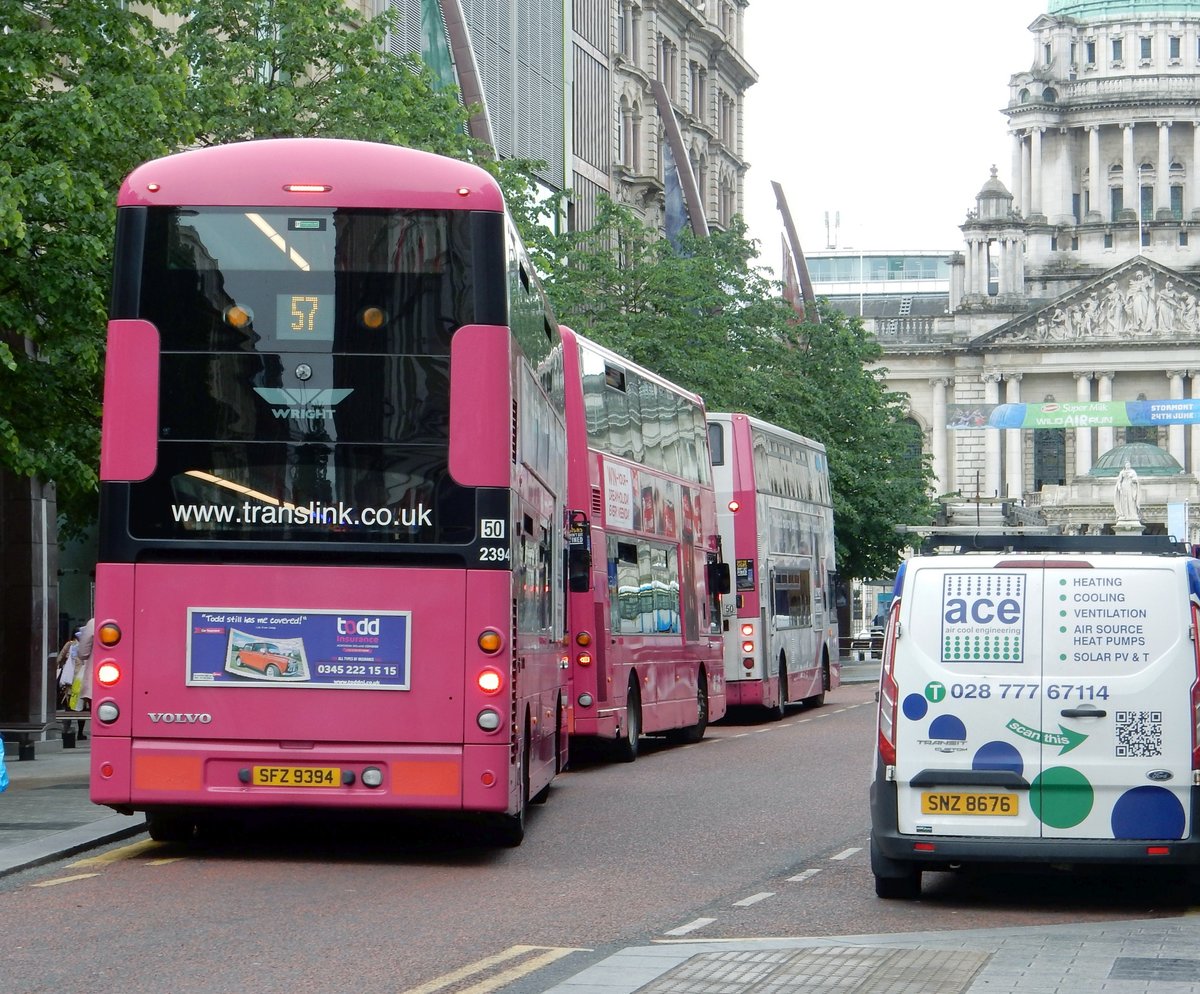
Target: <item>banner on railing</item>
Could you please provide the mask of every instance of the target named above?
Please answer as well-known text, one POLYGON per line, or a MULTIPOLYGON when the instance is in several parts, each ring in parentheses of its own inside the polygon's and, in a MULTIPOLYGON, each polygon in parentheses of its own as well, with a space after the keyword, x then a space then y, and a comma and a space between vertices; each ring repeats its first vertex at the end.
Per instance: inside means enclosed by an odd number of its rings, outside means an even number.
POLYGON ((956 430, 971 429, 1038 429, 1147 426, 1200 423, 1200 397, 1166 400, 1050 402, 1040 403, 964 404, 947 404, 947 428, 956 430))

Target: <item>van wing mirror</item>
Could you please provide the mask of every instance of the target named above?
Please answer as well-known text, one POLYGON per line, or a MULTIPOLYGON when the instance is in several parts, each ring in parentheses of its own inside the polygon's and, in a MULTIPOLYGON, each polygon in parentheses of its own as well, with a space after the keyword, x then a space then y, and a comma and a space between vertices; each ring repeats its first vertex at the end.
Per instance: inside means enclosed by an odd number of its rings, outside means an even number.
POLYGON ((731 575, 728 563, 722 562, 710 562, 708 566, 708 583, 710 591, 725 596, 731 592, 731 575))
POLYGON ((580 511, 570 511, 567 532, 567 581, 568 591, 574 593, 584 593, 590 589, 590 581, 592 561, 590 524, 585 513, 580 511))

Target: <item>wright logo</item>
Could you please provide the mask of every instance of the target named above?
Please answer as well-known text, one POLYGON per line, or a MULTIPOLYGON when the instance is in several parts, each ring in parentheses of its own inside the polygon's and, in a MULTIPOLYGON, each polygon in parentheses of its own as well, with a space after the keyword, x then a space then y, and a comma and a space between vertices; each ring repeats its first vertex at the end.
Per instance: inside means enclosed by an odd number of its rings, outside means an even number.
POLYGON ((254 390, 270 405, 274 418, 290 420, 314 420, 332 417, 334 408, 354 391, 344 388, 312 389, 301 387, 292 389, 255 387, 254 390))

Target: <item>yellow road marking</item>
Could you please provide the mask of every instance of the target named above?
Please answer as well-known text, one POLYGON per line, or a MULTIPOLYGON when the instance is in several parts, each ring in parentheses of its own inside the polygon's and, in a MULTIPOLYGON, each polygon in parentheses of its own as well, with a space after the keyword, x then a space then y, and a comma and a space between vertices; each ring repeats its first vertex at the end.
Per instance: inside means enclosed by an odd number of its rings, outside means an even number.
POLYGON ((403 992, 401 994, 431 994, 445 989, 467 978, 484 972, 490 968, 533 952, 541 951, 541 955, 531 958, 520 964, 503 971, 456 993, 459 994, 482 994, 499 988, 573 952, 590 950, 577 948, 515 945, 501 952, 479 960, 403 992))
POLYGON ((82 859, 68 864, 68 868, 87 866, 103 866, 140 855, 145 852, 161 849, 165 844, 149 840, 139 842, 112 850, 108 852, 82 859))
POLYGON ((48 887, 98 876, 100 874, 94 873, 85 873, 43 881, 32 884, 33 887, 48 887))

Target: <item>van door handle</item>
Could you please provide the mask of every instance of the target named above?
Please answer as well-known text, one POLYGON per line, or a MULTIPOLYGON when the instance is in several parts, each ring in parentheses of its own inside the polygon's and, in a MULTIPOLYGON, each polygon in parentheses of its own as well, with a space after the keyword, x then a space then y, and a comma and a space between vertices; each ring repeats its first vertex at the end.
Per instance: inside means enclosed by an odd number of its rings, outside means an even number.
POLYGON ((1070 718, 1093 717, 1105 717, 1107 712, 1092 705, 1087 705, 1076 708, 1065 709, 1060 712, 1061 716, 1070 718))

